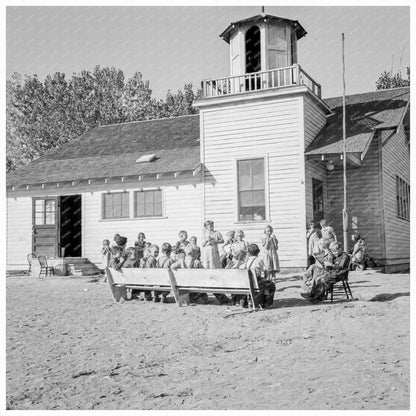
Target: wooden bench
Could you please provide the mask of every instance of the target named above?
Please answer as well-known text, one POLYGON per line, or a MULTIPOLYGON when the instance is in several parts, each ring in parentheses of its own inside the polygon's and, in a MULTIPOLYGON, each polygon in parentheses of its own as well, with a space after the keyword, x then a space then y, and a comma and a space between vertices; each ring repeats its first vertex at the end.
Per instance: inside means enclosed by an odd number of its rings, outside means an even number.
POLYGON ((166 269, 126 268, 121 268, 120 270, 116 270, 113 268, 107 268, 106 273, 107 279, 115 302, 119 302, 122 299, 127 300, 127 289, 147 290, 166 291, 171 291, 171 285, 170 270, 166 269))
POLYGON ((255 292, 259 290, 257 279, 253 277, 252 273, 248 270, 230 269, 180 269, 172 271, 170 275, 173 294, 178 305, 182 307, 184 295, 191 293, 208 293, 248 295, 251 299, 253 309, 259 307, 256 301, 255 292))

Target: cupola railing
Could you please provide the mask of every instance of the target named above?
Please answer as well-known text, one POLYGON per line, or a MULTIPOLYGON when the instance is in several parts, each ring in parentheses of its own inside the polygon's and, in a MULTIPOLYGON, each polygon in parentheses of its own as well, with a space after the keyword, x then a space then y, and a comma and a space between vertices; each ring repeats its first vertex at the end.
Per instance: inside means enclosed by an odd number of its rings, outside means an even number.
POLYGON ((321 85, 316 82, 301 68, 299 63, 291 66, 276 69, 220 78, 204 80, 201 82, 202 92, 202 98, 208 98, 265 90, 277 88, 284 88, 296 86, 305 86, 321 99, 321 85))

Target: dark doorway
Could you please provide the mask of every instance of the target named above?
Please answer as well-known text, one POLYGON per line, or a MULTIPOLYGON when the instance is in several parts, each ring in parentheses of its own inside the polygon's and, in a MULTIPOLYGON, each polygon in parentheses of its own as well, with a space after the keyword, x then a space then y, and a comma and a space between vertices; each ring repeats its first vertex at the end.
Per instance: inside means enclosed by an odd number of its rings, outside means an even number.
POLYGON ((323 182, 319 180, 312 178, 312 182, 313 206, 313 220, 316 225, 319 225, 320 220, 324 219, 324 207, 323 186, 323 182))
POLYGON ((250 73, 257 72, 261 70, 261 52, 260 30, 258 26, 253 26, 247 31, 246 36, 246 40, 245 44, 246 48, 246 73, 250 73))
POLYGON ((81 222, 81 195, 60 196, 60 245, 61 251, 60 255, 63 257, 82 257, 81 222))

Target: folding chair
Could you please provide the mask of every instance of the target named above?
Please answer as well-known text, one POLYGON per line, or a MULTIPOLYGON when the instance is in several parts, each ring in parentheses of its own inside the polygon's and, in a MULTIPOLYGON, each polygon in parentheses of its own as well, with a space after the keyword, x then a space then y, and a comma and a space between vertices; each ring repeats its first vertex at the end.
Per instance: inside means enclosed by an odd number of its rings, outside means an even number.
POLYGON ((50 266, 48 266, 46 257, 44 256, 39 256, 38 259, 41 269, 39 274, 39 278, 43 272, 45 275, 45 277, 49 275, 54 275, 54 267, 50 266))
POLYGON ((32 266, 34 258, 35 259, 36 259, 36 255, 32 253, 30 253, 27 255, 28 267, 29 265, 27 273, 29 275, 31 275, 32 266))

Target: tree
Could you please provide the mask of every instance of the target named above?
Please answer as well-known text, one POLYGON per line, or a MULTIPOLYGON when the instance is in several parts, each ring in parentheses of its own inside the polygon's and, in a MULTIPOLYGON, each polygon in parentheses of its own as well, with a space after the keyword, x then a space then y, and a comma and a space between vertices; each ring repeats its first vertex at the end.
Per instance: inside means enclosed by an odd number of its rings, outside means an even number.
POLYGON ((80 136, 85 132, 99 125, 111 124, 165 117, 171 117, 196 113, 197 109, 191 107, 195 97, 191 83, 185 84, 184 91, 179 90, 173 95, 169 90, 165 100, 153 99, 149 81, 144 80, 141 73, 137 72, 125 83, 123 71, 113 68, 96 66, 93 71, 82 71, 67 80, 64 74, 58 72, 45 78, 43 83, 34 75, 23 78, 18 74, 14 74, 6 84, 6 143, 7 173, 38 157, 47 151, 80 136))
POLYGON ((379 77, 376 82, 376 88, 377 90, 393 88, 410 86, 410 67, 407 67, 406 71, 407 75, 407 79, 403 78, 401 72, 394 74, 391 72, 384 71, 379 77))

